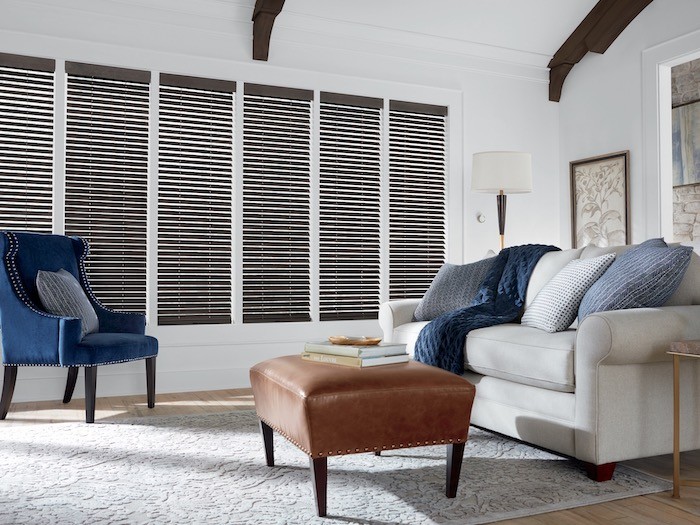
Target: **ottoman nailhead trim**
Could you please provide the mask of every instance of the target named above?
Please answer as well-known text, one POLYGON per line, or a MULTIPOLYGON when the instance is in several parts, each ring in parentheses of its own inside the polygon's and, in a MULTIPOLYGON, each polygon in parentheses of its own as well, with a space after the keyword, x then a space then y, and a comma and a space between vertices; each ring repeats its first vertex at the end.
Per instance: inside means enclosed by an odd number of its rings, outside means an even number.
MULTIPOLYGON (((257 416, 270 427, 298 448, 308 455, 313 457, 313 454, 286 433, 280 430, 276 425, 272 425, 269 421, 259 416, 257 416)), ((391 449, 410 447, 417 446, 421 446, 421 442, 417 441, 416 443, 410 442, 409 441, 405 447, 403 443, 399 443, 398 448, 395 443, 391 445, 391 449)), ((340 455, 344 454, 342 450, 338 450, 336 455, 333 451, 329 451, 326 456, 340 455)), ((379 450, 380 446, 375 446, 373 447, 364 447, 364 451, 367 452, 371 450, 379 450)), ((450 443, 456 442, 459 443, 463 441, 460 439, 449 439, 450 443)), ((381 444, 381 450, 387 450, 389 446, 381 444)), ((324 457, 324 452, 318 452, 317 457, 324 457)), ((352 449, 347 449, 346 454, 350 454, 353 453, 352 449)), ((430 445, 430 441, 427 441, 422 444, 426 446, 430 445)), ((356 447, 354 453, 359 453, 360 449, 356 447)), ((437 444, 437 440, 433 440, 431 444, 437 444)), ((442 439, 440 443, 446 443, 446 440, 442 439)))

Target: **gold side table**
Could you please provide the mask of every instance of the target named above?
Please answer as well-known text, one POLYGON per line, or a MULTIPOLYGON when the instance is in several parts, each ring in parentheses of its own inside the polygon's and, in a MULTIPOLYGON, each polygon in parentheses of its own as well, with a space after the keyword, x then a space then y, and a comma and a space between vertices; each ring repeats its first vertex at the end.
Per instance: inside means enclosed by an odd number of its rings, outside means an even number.
POLYGON ((672 498, 680 498, 680 486, 700 486, 700 480, 682 480, 680 477, 680 363, 681 357, 692 358, 700 358, 700 340, 689 341, 671 342, 669 354, 673 356, 673 415, 674 419, 673 432, 673 489, 672 498))

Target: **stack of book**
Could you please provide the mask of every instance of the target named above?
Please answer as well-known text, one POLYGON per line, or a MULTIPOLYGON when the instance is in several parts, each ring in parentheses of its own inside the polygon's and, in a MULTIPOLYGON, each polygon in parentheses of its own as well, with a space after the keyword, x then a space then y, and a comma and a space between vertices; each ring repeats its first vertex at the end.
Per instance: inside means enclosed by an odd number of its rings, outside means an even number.
POLYGON ((379 344, 370 346, 354 345, 337 345, 327 341, 306 343, 301 356, 304 360, 334 364, 353 367, 368 367, 409 362, 409 356, 406 351, 406 344, 379 344))

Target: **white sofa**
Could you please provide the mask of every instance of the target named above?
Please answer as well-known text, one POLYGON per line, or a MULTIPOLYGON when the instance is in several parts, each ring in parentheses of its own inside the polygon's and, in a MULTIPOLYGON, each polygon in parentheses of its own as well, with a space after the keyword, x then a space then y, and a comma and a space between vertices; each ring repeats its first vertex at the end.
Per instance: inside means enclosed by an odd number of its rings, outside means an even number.
MULTIPOLYGON (((690 265, 678 290, 663 307, 612 311, 593 314, 586 318, 578 328, 574 326, 563 332, 551 333, 514 323, 474 330, 467 336, 465 344, 465 377, 477 386, 471 420, 473 424, 579 459, 586 463, 591 477, 603 481, 611 477, 616 462, 672 452, 672 361, 666 353, 671 341, 700 339, 700 258, 693 253, 690 265)), ((685 359, 681 364, 681 449, 700 449, 700 359, 685 359)), ((411 354, 418 334, 426 322, 411 322, 419 299, 387 301, 380 307, 379 320, 386 342, 406 343, 411 354)), ((613 251, 618 253, 629 247, 601 248, 591 247, 548 253, 541 258, 534 270, 527 290, 526 308, 546 283, 572 259, 592 257, 613 251)))

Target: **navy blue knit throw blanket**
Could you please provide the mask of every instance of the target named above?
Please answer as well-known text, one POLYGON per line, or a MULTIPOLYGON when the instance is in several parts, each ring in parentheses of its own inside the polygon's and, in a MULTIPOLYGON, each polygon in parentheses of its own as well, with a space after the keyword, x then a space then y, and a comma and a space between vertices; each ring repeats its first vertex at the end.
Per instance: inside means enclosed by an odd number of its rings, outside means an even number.
POLYGON ((423 328, 418 337, 415 347, 415 360, 427 364, 439 367, 457 374, 464 373, 464 357, 465 337, 471 330, 511 322, 517 318, 524 303, 529 280, 533 270, 542 255, 560 248, 547 245, 524 245, 504 249, 496 257, 475 298, 470 306, 446 313, 436 318, 423 328))

